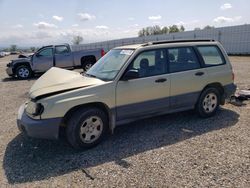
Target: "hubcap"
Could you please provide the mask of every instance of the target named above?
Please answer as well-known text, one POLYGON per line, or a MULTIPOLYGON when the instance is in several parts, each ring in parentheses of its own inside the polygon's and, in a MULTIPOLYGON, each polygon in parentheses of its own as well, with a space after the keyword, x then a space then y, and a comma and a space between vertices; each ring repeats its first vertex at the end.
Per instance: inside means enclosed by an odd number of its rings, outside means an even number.
POLYGON ((29 70, 26 68, 20 68, 18 71, 18 75, 23 78, 25 78, 29 76, 29 70))
POLYGON ((90 64, 89 62, 87 65, 86 63, 85 69, 86 71, 90 69, 92 66, 91 62, 90 64))
POLYGON ((97 140, 100 136, 102 132, 103 128, 103 123, 101 119, 97 116, 92 116, 88 118, 82 123, 82 124, 80 128, 80 137, 82 141, 82 142, 87 143, 91 143, 97 140))
POLYGON ((203 107, 206 113, 210 113, 214 111, 217 105, 217 97, 214 93, 211 93, 207 94, 203 101, 203 107))

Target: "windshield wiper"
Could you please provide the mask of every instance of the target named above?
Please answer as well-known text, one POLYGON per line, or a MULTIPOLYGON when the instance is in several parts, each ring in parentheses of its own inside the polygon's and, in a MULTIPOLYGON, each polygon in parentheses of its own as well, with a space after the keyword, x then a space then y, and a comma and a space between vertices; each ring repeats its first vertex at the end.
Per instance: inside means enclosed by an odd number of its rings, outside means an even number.
POLYGON ((96 78, 96 76, 91 74, 85 73, 84 76, 96 78))

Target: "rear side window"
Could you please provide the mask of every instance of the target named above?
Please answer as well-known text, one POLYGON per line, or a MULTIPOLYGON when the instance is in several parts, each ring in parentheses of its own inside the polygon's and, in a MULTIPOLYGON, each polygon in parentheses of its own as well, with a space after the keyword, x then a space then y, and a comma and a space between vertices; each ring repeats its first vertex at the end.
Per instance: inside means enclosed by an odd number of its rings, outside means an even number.
POLYGON ((223 58, 221 53, 218 48, 219 47, 213 46, 201 46, 197 47, 199 51, 202 56, 203 59, 206 66, 213 66, 225 64, 224 58, 223 58))
POLYGON ((69 53, 69 49, 65 46, 56 46, 55 49, 55 53, 58 54, 62 54, 69 53))
POLYGON ((193 48, 189 47, 179 47, 177 48, 172 48, 168 49, 168 53, 169 71, 170 73, 184 71, 189 70, 196 69, 200 68, 200 65, 195 53, 194 52, 193 48))

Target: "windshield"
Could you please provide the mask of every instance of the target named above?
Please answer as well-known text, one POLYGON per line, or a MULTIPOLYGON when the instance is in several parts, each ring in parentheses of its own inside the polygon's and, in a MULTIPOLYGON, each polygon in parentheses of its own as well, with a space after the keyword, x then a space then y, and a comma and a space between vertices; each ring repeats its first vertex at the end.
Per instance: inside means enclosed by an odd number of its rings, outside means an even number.
POLYGON ((110 51, 104 56, 95 64, 86 72, 86 76, 96 77, 97 78, 107 81, 113 80, 116 76, 124 64, 132 54, 135 51, 133 50, 128 50, 116 49, 110 51))

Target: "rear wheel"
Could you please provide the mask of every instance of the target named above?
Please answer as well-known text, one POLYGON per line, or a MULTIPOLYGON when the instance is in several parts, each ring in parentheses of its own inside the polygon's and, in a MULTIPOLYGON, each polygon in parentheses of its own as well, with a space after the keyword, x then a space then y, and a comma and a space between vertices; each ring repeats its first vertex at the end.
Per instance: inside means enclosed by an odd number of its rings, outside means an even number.
POLYGON ((22 66, 18 66, 16 69, 16 74, 19 80, 20 79, 26 79, 31 77, 32 73, 32 72, 29 66, 25 65, 20 65, 22 66))
POLYGON ((88 61, 84 63, 83 62, 82 67, 84 71, 88 71, 94 64, 96 62, 88 61))
POLYGON ((200 97, 197 103, 196 107, 197 113, 198 111, 199 116, 204 117, 210 117, 214 115, 218 109, 220 100, 221 99, 220 92, 215 88, 208 88, 204 90, 200 96, 200 97))
POLYGON ((95 146, 103 140, 108 131, 108 119, 106 114, 101 110, 97 108, 82 108, 77 111, 73 113, 70 119, 68 120, 67 124, 66 133, 68 142, 75 148, 79 149, 84 148, 90 148, 95 146))

